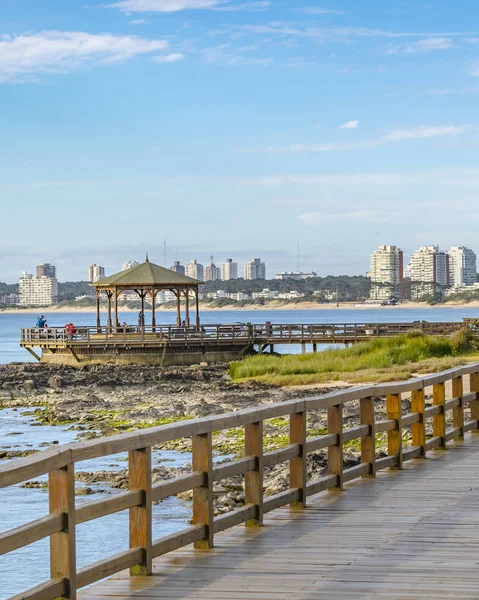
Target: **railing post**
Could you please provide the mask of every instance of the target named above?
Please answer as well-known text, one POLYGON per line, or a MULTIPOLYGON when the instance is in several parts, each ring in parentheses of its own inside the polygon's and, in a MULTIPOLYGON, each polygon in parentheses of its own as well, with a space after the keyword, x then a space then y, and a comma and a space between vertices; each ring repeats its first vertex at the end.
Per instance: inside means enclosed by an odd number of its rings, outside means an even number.
POLYGON ((67 578, 67 597, 71 600, 76 600, 77 583, 76 578, 76 549, 75 494, 74 465, 71 464, 63 468, 50 472, 48 477, 49 505, 50 514, 65 513, 65 522, 63 530, 50 536, 50 579, 67 578))
POLYGON ((453 408, 453 428, 459 428, 460 430, 459 434, 453 439, 456 441, 464 441, 464 418, 463 395, 463 380, 462 375, 458 377, 454 377, 452 381, 452 398, 459 398, 459 405, 453 408))
POLYGON ((434 437, 441 437, 441 442, 440 447, 446 450, 445 430, 446 430, 444 405, 445 401, 445 386, 444 382, 433 384, 433 405, 437 406, 441 406, 441 413, 433 416, 433 433, 434 437))
POLYGON ((421 458, 426 458, 425 437, 425 422, 424 413, 425 409, 424 388, 411 391, 411 411, 414 413, 419 413, 420 420, 416 423, 412 424, 412 446, 420 446, 421 450, 421 458))
POLYGON ((327 412, 328 428, 328 433, 337 434, 337 444, 328 447, 328 475, 337 475, 338 480, 337 487, 339 490, 343 490, 343 425, 342 418, 343 406, 342 403, 335 406, 329 407, 327 412))
POLYGON ((369 425, 369 431, 368 435, 361 438, 361 462, 369 465, 369 473, 363 477, 376 477, 376 461, 375 438, 375 420, 374 397, 370 396, 365 398, 360 399, 360 425, 369 425))
POLYGON ((257 509, 256 517, 245 522, 246 527, 263 527, 263 475, 264 471, 263 460, 263 421, 245 425, 245 456, 256 456, 257 462, 255 470, 245 473, 245 505, 250 504, 256 505, 257 509))
POLYGON ((292 508, 305 508, 307 500, 307 477, 306 432, 306 411, 298 413, 292 413, 290 416, 290 444, 300 444, 300 455, 290 460, 290 488, 300 490, 300 499, 296 502, 292 503, 292 508))
POLYGON ((402 469, 403 464, 402 453, 402 431, 401 398, 401 394, 389 394, 386 398, 386 402, 387 418, 388 420, 392 419, 396 421, 396 427, 392 430, 388 431, 388 456, 396 456, 397 460, 396 466, 390 468, 397 469, 402 469))
POLYGON ((196 549, 209 549, 213 548, 213 521, 214 517, 213 508, 213 486, 212 463, 212 433, 196 435, 192 436, 192 468, 193 472, 200 471, 205 473, 206 480, 204 486, 193 489, 193 525, 206 525, 206 535, 204 539, 196 541, 194 545, 196 549))
POLYGON ((152 504, 151 495, 152 479, 151 456, 151 447, 129 451, 129 490, 142 490, 143 494, 142 504, 136 507, 130 508, 129 518, 130 530, 130 549, 141 547, 144 553, 142 563, 131 568, 130 573, 133 576, 148 576, 152 574, 152 504))
POLYGON ((479 372, 470 374, 470 392, 475 393, 477 399, 471 400, 470 405, 471 420, 478 421, 478 427, 474 428, 472 433, 479 433, 479 372))

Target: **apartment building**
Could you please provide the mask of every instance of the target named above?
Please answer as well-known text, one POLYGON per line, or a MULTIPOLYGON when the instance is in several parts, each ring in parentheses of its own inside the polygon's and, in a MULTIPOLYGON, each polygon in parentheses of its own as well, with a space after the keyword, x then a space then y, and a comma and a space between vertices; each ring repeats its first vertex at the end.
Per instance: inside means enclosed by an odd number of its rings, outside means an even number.
POLYGON ((414 301, 425 295, 429 295, 444 294, 446 289, 450 284, 450 258, 448 253, 439 250, 439 246, 423 246, 413 253, 409 265, 408 270, 411 280, 411 296, 414 301))
POLYGON ((244 265, 244 278, 248 280, 266 279, 266 266, 264 262, 262 262, 260 258, 254 258, 244 265))
POLYGON ((463 246, 456 246, 450 248, 447 252, 449 259, 450 285, 456 288, 460 288, 475 285, 477 281, 477 260, 475 252, 472 250, 463 246))
POLYGON ((224 281, 233 280, 238 278, 238 266, 236 262, 235 262, 230 258, 222 263, 221 270, 221 279, 224 281))
POLYGON ((389 301, 394 298, 401 298, 401 292, 400 287, 403 280, 403 251, 394 245, 383 245, 371 254, 370 265, 370 270, 367 275, 371 280, 370 300, 389 301))

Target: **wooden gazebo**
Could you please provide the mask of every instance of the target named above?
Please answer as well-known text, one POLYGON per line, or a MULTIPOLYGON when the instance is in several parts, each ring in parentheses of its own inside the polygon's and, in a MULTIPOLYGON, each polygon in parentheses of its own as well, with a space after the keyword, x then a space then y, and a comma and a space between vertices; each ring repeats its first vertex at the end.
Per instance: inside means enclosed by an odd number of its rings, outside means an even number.
POLYGON ((106 294, 108 303, 108 327, 113 327, 112 311, 115 327, 119 327, 118 310, 119 297, 123 292, 132 291, 136 292, 141 302, 141 312, 144 326, 145 300, 148 296, 151 300, 152 328, 156 327, 156 321, 155 306, 158 293, 163 290, 169 290, 176 296, 177 310, 177 325, 181 326, 181 304, 183 297, 185 301, 185 324, 190 326, 190 292, 194 294, 196 311, 196 326, 200 325, 199 306, 199 286, 203 282, 172 271, 150 262, 147 256, 146 262, 103 279, 90 285, 96 288, 97 322, 97 327, 100 328, 100 304, 102 293, 106 294))

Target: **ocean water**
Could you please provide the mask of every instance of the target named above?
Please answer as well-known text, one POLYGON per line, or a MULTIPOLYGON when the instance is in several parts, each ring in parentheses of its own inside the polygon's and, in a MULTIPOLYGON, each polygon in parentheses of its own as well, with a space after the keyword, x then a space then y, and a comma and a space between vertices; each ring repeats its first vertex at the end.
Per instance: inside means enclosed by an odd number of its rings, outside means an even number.
MULTIPOLYGON (((306 310, 276 310, 206 311, 201 314, 202 324, 229 324, 243 322, 258 324, 268 321, 279 324, 364 323, 399 322, 410 322, 418 320, 425 320, 430 322, 459 321, 466 317, 479 318, 479 308, 423 307, 405 309, 396 307, 343 309, 334 307, 330 309, 306 310)), ((0 364, 12 362, 31 362, 35 360, 28 352, 19 347, 20 328, 34 327, 36 323, 36 314, 13 313, 3 312, 0 316, 0 364)), ((96 317, 94 313, 50 313, 45 310, 44 314, 50 327, 61 327, 68 321, 80 326, 94 326, 96 317)), ((173 311, 157 311, 157 324, 174 324, 176 316, 173 311)), ((120 322, 125 321, 129 324, 136 325, 137 314, 133 312, 119 313, 120 322)), ((299 352, 300 348, 293 346, 278 346, 274 349, 280 352, 299 352)), ((146 324, 150 323, 150 315, 146 314, 146 324)))

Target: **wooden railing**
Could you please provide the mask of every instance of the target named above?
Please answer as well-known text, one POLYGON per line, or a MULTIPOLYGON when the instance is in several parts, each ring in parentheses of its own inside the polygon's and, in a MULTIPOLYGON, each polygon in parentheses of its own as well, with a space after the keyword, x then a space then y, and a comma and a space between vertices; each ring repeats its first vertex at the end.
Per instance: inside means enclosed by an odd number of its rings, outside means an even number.
POLYGON ((32 600, 52 600, 59 597, 75 598, 77 590, 122 570, 131 569, 131 575, 151 575, 153 558, 191 544, 200 549, 213 549, 215 534, 242 523, 252 527, 261 527, 265 513, 286 505, 304 509, 307 497, 332 488, 343 489, 344 484, 360 477, 374 477, 381 468, 401 469, 405 461, 425 457, 429 450, 446 447, 450 440, 463 441, 465 433, 479 429, 479 363, 406 382, 351 389, 320 396, 257 407, 212 417, 187 421, 48 450, 0 466, 0 489, 48 474, 49 514, 27 524, 0 535, 0 555, 50 537, 51 580, 18 596, 32 600), (76 569, 76 525, 129 509, 130 548, 121 553, 81 569, 76 569), (83 461, 125 452, 129 452, 129 490, 110 498, 75 506, 75 466, 83 461), (193 525, 159 540, 152 540, 152 502, 193 489, 193 525), (192 438, 192 473, 152 485, 151 447, 180 438, 192 438), (214 518, 213 483, 236 475, 244 475, 245 503, 242 507, 214 518), (238 427, 244 428, 244 458, 217 465, 213 463, 212 433, 238 427), (264 452, 263 447, 263 422, 268 419, 289 416, 290 432, 289 445, 264 452), (289 461, 290 489, 267 497, 263 490, 264 469, 289 461), (328 474, 320 479, 308 481, 306 467, 307 453, 328 448, 328 474), (308 415, 311 411, 326 411, 328 428, 324 435, 308 436, 308 415), (344 444, 360 438, 361 463, 344 470, 344 444), (358 423, 345 430, 342 407, 353 402, 359 402, 358 423), (376 437, 387 432, 387 456, 377 458, 376 437), (377 400, 385 396, 385 415, 379 415, 377 400), (426 421, 432 418, 432 436, 426 436, 426 421), (405 433, 406 429, 412 429, 412 443, 407 446, 405 433), (468 377, 469 393, 464 393, 463 378, 468 377), (465 407, 470 407, 470 419, 465 420, 465 407), (448 412, 452 410, 452 422, 448 428, 448 412), (432 406, 426 405, 432 390, 432 406))
POLYGON ((92 344, 120 344, 137 341, 143 344, 163 342, 173 345, 216 343, 263 344, 320 343, 326 341, 360 340, 375 337, 389 337, 414 331, 419 331, 429 335, 447 336, 464 327, 477 328, 476 324, 461 322, 413 322, 409 323, 350 323, 328 324, 276 324, 272 323, 256 324, 247 323, 227 324, 207 324, 199 326, 185 326, 163 325, 139 327, 129 325, 125 327, 100 327, 78 326, 73 334, 63 327, 41 328, 25 328, 21 330, 21 344, 35 347, 85 343, 92 344))

